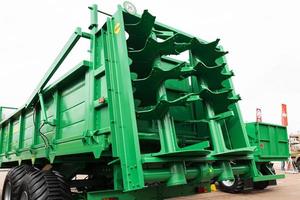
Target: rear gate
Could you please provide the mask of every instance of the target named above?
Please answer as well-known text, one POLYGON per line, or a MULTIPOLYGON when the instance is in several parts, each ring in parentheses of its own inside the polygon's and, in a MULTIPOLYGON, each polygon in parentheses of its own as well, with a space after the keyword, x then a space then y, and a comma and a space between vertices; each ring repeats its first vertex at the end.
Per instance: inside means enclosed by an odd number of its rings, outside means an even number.
POLYGON ((256 123, 247 123, 246 126, 247 131, 251 145, 257 146, 256 152, 255 154, 258 161, 275 161, 286 160, 287 157, 289 157, 289 146, 288 139, 287 128, 283 126, 264 123, 260 123, 254 122, 256 123))

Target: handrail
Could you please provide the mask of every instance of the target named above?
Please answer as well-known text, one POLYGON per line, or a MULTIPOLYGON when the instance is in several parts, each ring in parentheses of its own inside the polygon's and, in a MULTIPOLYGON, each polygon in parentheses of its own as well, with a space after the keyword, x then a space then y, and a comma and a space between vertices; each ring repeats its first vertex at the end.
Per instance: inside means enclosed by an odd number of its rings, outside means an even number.
POLYGON ((82 33, 81 28, 76 28, 76 29, 72 35, 52 64, 38 85, 30 97, 26 104, 26 107, 28 107, 32 106, 33 102, 38 99, 39 94, 43 92, 42 91, 52 77, 68 55, 73 48, 81 37, 88 38, 86 33, 82 33))
POLYGON ((19 109, 14 107, 0 106, 0 123, 2 121, 3 111, 3 109, 9 109, 14 110, 19 109))

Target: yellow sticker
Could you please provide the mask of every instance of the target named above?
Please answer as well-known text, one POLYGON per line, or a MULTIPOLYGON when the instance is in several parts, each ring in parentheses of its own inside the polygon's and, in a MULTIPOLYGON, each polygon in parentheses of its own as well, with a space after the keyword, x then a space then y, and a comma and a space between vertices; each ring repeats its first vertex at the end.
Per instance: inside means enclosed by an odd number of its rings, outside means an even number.
POLYGON ((120 32, 120 23, 116 23, 114 29, 114 33, 117 34, 120 32))

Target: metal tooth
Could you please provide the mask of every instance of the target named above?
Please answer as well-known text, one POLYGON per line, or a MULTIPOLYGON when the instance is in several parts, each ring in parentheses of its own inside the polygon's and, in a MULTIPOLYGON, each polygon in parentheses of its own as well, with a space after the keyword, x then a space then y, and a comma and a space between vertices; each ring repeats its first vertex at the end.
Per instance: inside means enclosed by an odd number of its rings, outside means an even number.
POLYGON ((208 66, 206 65, 202 62, 198 60, 197 60, 196 64, 193 68, 194 70, 193 75, 200 76, 204 79, 210 89, 215 90, 220 89, 224 86, 222 86, 222 82, 228 79, 234 75, 232 71, 226 71, 225 69, 226 63, 223 63, 219 65, 212 66, 208 66))
POLYGON ((212 48, 217 48, 218 44, 220 40, 219 38, 214 41, 209 43, 208 44, 208 45, 214 47, 212 48))
POLYGON ((209 43, 204 43, 200 41, 196 38, 194 38, 191 43, 191 50, 193 55, 194 55, 206 65, 209 66, 215 66, 216 64, 216 60, 221 57, 228 53, 229 52, 220 51, 217 47, 219 40, 218 38, 216 41, 209 43))
POLYGON ((140 20, 140 21, 134 24, 125 24, 125 29, 128 34, 129 34, 129 39, 128 37, 127 44, 128 48, 139 49, 143 48, 146 42, 152 31, 153 25, 154 27, 155 17, 151 15, 148 11, 149 10, 144 10, 144 11, 140 20))
POLYGON ((206 101, 207 101, 213 104, 214 109, 217 115, 218 114, 227 111, 229 106, 234 103, 235 103, 241 99, 239 95, 232 95, 232 93, 233 89, 224 89, 216 91, 213 92, 206 87, 202 87, 202 88, 200 91, 200 97, 206 101))
POLYGON ((152 38, 148 38, 148 39, 144 48, 140 50, 128 51, 129 56, 132 60, 133 62, 131 66, 131 70, 132 72, 136 72, 139 76, 139 78, 143 78, 145 77, 151 72, 153 63, 155 59, 156 58, 161 56, 162 55, 169 55, 174 54, 176 55, 188 49, 189 49, 190 44, 188 43, 177 43, 176 40, 181 38, 180 37, 179 35, 173 35, 175 36, 169 38, 166 40, 162 42, 158 42, 152 38))
POLYGON ((147 107, 141 110, 136 111, 137 117, 141 119, 159 119, 166 114, 171 106, 184 106, 188 103, 200 100, 199 94, 195 93, 190 93, 171 101, 167 100, 165 96, 161 97, 161 98, 155 106, 147 107))
POLYGON ((170 69, 171 68, 163 68, 163 65, 155 66, 150 73, 146 78, 133 80, 133 86, 135 89, 134 95, 137 99, 141 100, 141 102, 140 106, 154 105, 156 102, 156 98, 157 92, 159 88, 164 81, 170 79, 179 79, 184 78, 180 75, 182 74, 181 70, 186 64, 184 61, 176 66, 170 69), (147 90, 144 89, 147 88, 147 90))
MULTIPOLYGON (((218 47, 220 40, 219 38, 214 41, 206 44, 207 46, 218 51, 220 50, 218 47)), ((228 53, 228 51, 224 52, 223 51, 224 55, 228 53)))
POLYGON ((213 91, 209 89, 205 86, 201 86, 200 92, 200 96, 205 100, 208 101, 215 101, 221 99, 223 100, 224 98, 222 97, 228 97, 229 93, 231 93, 233 89, 225 89, 214 91, 213 91))

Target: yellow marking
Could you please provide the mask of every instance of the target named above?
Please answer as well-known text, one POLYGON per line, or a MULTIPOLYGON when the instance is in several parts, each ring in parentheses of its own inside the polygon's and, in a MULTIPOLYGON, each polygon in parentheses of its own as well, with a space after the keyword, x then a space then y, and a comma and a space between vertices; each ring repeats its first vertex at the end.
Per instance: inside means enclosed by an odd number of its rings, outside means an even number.
POLYGON ((121 23, 116 23, 114 29, 114 33, 117 34, 120 32, 120 27, 121 29, 120 24, 121 23))
POLYGON ((213 192, 217 191, 216 185, 215 184, 211 184, 211 191, 213 192))

